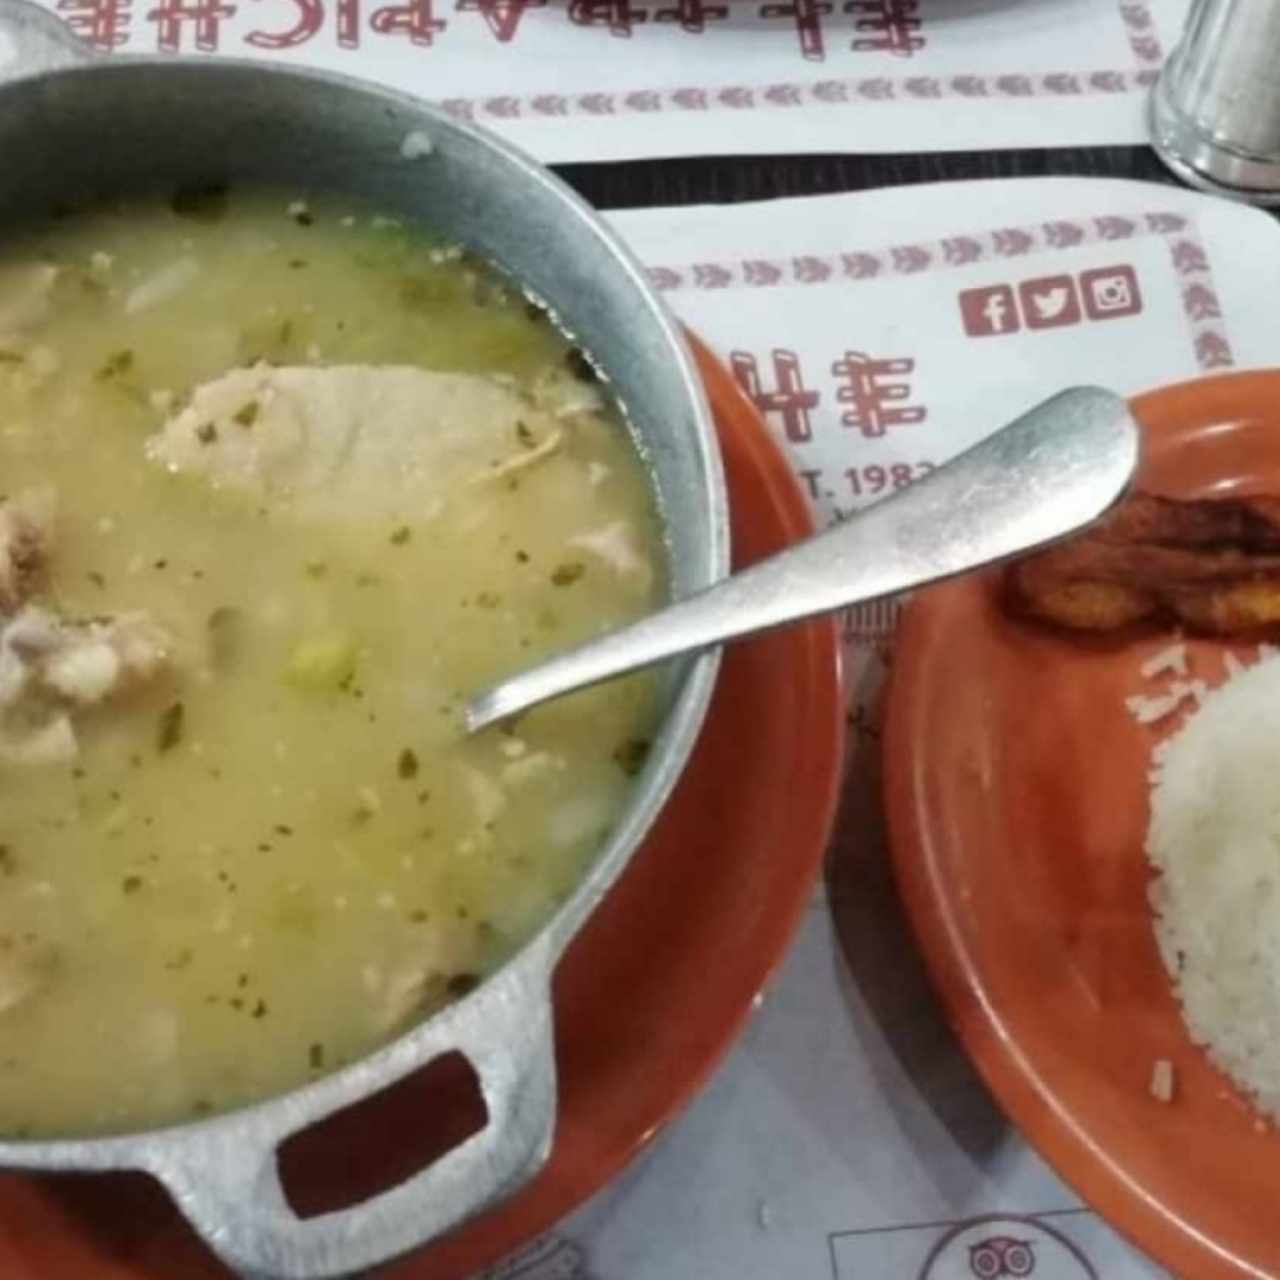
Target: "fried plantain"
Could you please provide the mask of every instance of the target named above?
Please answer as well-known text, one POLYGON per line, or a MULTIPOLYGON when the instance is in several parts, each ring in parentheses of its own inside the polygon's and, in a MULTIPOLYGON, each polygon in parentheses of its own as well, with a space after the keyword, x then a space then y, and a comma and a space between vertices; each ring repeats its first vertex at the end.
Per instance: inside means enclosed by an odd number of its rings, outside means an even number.
POLYGON ((1005 578, 1009 606, 1020 614, 1073 630, 1110 631, 1142 621, 1177 623, 1200 633, 1231 635, 1280 630, 1280 499, 1267 497, 1177 500, 1136 492, 1086 533, 1011 564, 1005 578))

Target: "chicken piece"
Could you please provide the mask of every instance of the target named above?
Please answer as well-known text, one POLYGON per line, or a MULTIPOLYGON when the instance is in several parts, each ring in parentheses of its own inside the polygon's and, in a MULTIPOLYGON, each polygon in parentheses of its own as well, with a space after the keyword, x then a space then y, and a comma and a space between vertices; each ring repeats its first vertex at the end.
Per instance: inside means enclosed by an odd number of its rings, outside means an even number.
POLYGON ((12 613, 22 605, 38 584, 47 560, 52 531, 54 507, 52 490, 28 490, 0 504, 0 613, 12 613))
POLYGON ((1280 625, 1280 500, 1265 497, 1182 502, 1138 493, 1086 533, 1014 563, 1007 571, 1006 584, 1011 607, 1028 616, 1076 630, 1108 631, 1145 620, 1181 622, 1194 630, 1222 635, 1263 630, 1280 625))
POLYGON ((142 611, 87 621, 66 621, 37 606, 27 606, 0 628, 0 707, 34 684, 76 705, 88 706, 152 678, 167 662, 170 649, 169 636, 142 611), (25 669, 20 679, 12 673, 15 661, 25 669))
POLYGON ((148 457, 173 471, 201 475, 218 486, 262 499, 285 499, 295 513, 306 518, 379 519, 421 513, 421 474, 429 474, 436 489, 445 494, 482 475, 503 473, 516 460, 549 454, 559 428, 553 418, 513 387, 490 377, 397 366, 258 367, 237 369, 197 388, 189 405, 147 442, 148 457))
POLYGON ((97 704, 152 679, 169 662, 170 639, 144 612, 82 622, 63 620, 46 610, 29 604, 0 626, 0 759, 6 763, 32 765, 68 762, 79 753, 71 712, 97 704))
POLYGON ((142 612, 85 620, 69 620, 28 601, 40 584, 51 547, 54 507, 53 490, 29 490, 0 503, 0 761, 11 764, 34 765, 68 762, 79 753, 72 712, 94 705, 153 678, 169 662, 172 646, 169 636, 142 612))
POLYGON ((77 705, 87 706, 151 679, 166 663, 170 649, 169 637, 144 612, 133 612, 105 620, 60 625, 58 645, 44 659, 41 676, 47 686, 77 705))

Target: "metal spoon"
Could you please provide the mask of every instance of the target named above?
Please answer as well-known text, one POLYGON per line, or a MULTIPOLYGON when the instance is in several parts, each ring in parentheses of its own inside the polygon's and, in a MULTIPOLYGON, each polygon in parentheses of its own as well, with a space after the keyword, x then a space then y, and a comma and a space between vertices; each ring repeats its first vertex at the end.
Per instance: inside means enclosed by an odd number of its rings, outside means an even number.
POLYGON ((1101 388, 1083 387, 1060 392, 919 481, 859 515, 639 621, 499 683, 474 698, 465 709, 467 728, 472 732, 552 698, 678 655, 701 650, 731 639, 920 586, 1019 554, 1079 530, 1106 512, 1127 488, 1139 458, 1138 431, 1124 399, 1101 388))

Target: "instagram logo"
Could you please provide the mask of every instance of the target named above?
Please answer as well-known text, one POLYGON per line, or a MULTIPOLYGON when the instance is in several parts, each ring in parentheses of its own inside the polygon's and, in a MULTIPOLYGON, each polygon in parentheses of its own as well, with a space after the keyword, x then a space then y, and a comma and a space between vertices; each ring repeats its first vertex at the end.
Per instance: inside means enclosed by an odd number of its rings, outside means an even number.
POLYGON ((988 336, 1018 331, 1021 327, 1013 290, 1008 284, 962 291, 959 296, 960 309, 965 332, 971 336, 988 336))
POLYGON ((1143 307, 1135 272, 1131 266, 1122 265, 1083 272, 1080 277, 1086 312, 1090 319, 1099 320, 1139 314, 1143 307))

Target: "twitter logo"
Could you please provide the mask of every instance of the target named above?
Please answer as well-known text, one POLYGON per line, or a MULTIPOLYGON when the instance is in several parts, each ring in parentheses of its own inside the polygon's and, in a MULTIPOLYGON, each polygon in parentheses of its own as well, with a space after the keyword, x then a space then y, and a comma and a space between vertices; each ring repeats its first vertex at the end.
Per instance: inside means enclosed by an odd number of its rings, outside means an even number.
POLYGON ((1028 328, 1041 329, 1078 324, 1082 317, 1081 306, 1075 282, 1069 274, 1028 280, 1018 286, 1021 309, 1028 328))

